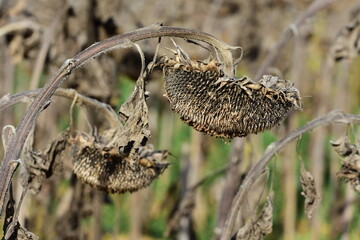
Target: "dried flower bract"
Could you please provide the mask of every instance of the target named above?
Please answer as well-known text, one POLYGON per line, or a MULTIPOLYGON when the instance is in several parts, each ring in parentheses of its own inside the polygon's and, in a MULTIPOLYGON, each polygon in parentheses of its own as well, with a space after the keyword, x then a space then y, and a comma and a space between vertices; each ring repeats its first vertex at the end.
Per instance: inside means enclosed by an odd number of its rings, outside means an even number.
POLYGON ((271 128, 279 123, 292 108, 299 109, 301 104, 299 91, 290 82, 268 75, 263 76, 260 82, 255 82, 248 78, 235 79, 226 76, 222 70, 219 62, 212 60, 207 62, 195 61, 188 59, 177 54, 175 60, 164 56, 160 60, 160 67, 162 67, 164 75, 165 95, 169 100, 172 110, 180 114, 182 120, 195 129, 201 132, 214 136, 225 138, 242 137, 252 133, 257 133, 271 128))

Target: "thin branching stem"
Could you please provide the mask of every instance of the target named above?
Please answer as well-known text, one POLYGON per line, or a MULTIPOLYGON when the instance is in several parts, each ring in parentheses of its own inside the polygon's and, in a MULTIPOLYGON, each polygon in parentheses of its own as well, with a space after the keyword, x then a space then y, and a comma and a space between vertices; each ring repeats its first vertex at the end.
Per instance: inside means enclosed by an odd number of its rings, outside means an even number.
POLYGON ((228 215, 222 235, 221 240, 226 240, 230 239, 233 234, 238 229, 234 229, 235 224, 241 204, 245 201, 245 198, 248 192, 251 188, 253 184, 256 180, 263 172, 274 155, 278 152, 285 146, 289 143, 295 140, 305 133, 313 130, 318 127, 341 123, 342 124, 360 124, 360 115, 346 114, 338 110, 336 110, 314 120, 292 132, 280 140, 269 145, 266 150, 264 154, 256 164, 251 169, 241 185, 233 201, 231 209, 228 215))
MULTIPOLYGON (((111 127, 117 127, 119 124, 119 120, 118 116, 112 108, 107 104, 101 102, 93 98, 88 97, 79 93, 74 89, 70 89, 58 88, 54 94, 54 96, 62 97, 71 100, 77 96, 76 102, 78 105, 87 107, 97 111, 101 114, 108 120, 111 127)), ((0 99, 0 112, 16 104, 21 103, 26 103, 30 102, 40 93, 41 89, 34 90, 30 90, 12 95, 7 95, 0 99)))

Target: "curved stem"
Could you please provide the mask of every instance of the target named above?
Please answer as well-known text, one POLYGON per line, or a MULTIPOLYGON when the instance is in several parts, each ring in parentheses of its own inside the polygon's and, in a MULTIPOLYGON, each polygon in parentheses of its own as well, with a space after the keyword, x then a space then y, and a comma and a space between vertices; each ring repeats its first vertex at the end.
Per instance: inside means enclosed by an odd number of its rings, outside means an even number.
POLYGON ((226 240, 231 239, 234 229, 235 222, 241 205, 245 200, 246 195, 251 188, 253 184, 256 180, 261 174, 264 170, 274 155, 278 152, 287 144, 293 141, 299 137, 303 134, 321 126, 338 123, 347 124, 353 123, 360 124, 360 115, 346 114, 340 111, 336 110, 327 114, 312 121, 300 128, 290 133, 286 136, 280 140, 268 146, 264 154, 256 164, 251 169, 241 185, 233 201, 231 209, 228 215, 222 235, 221 240, 226 240))
MULTIPOLYGON (((79 93, 74 89, 70 89, 58 88, 54 94, 56 96, 63 97, 72 100, 77 96, 76 103, 80 105, 84 105, 87 107, 92 108, 98 111, 105 116, 106 119, 108 120, 111 127, 118 127, 119 123, 118 115, 115 112, 110 106, 101 102, 97 100, 83 95, 79 93)), ((0 112, 11 106, 21 102, 26 103, 33 99, 40 93, 41 89, 34 89, 36 90, 31 90, 19 93, 12 95, 8 95, 0 99, 0 112)))

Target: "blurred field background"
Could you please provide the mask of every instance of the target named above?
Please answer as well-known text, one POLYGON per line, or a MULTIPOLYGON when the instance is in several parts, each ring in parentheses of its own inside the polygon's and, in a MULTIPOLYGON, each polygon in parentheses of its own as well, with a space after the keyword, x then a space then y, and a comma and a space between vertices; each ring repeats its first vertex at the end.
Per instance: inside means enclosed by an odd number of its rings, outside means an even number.
MULTIPOLYGON (((42 239, 200 239, 218 239, 233 197, 247 171, 263 154, 268 145, 311 120, 335 109, 339 109, 347 113, 359 114, 360 88, 360 58, 351 58, 329 65, 327 60, 332 57, 330 50, 338 33, 360 13, 360 2, 353 0, 341 0, 330 5, 307 20, 286 43, 276 62, 267 72, 293 81, 303 97, 303 111, 292 112, 278 127, 260 134, 227 141, 210 137, 194 131, 180 120, 178 115, 172 113, 166 100, 163 96, 162 76, 159 70, 153 73, 147 89, 151 94, 148 101, 150 116, 151 142, 157 149, 169 149, 171 166, 149 187, 133 194, 111 195, 98 191, 76 181, 70 172, 64 170, 47 180, 37 195, 28 194, 22 208, 20 219, 23 225, 42 239), (186 190, 208 175, 229 164, 230 168, 208 178, 194 193, 187 206, 179 212, 186 190)), ((268 53, 279 40, 281 33, 314 1, 306 0, 254 0, 250 1, 232 0, 153 0, 124 1, 118 0, 65 1, 47 0, 0 0, 0 56, 0 96, 16 93, 41 87, 65 60, 97 41, 158 22, 168 25, 197 29, 207 32, 232 45, 241 46, 245 52, 237 70, 238 77, 245 75, 253 79, 268 53), (12 27, 11 32, 5 28, 12 27)), ((256 211, 256 206, 261 206, 270 188, 275 191, 273 231, 266 239, 360 239, 360 198, 350 187, 336 177, 340 164, 340 159, 331 147, 329 142, 347 134, 355 140, 359 135, 357 126, 332 125, 306 134, 280 152, 271 162, 267 184, 265 175, 250 192, 239 217, 239 227, 256 211), (304 213, 304 206, 299 177, 301 163, 312 173, 322 196, 321 206, 310 221, 304 213)), ((74 73, 62 87, 76 89, 81 93, 107 103, 117 110, 132 91, 141 66, 136 50, 115 50, 94 60, 74 73)), ((38 118, 36 130, 36 144, 40 149, 69 125, 69 111, 70 101, 56 98, 54 103, 38 118)), ((21 104, 0 113, 0 127, 10 124, 17 125, 22 117, 27 105, 21 104)), ((194 60, 207 57, 200 47, 175 39, 194 60)), ((148 60, 152 59, 156 45, 156 39, 140 42, 148 60)), ((80 109, 77 116, 77 127, 86 129, 85 113, 80 109)), ((90 120, 96 122, 96 113, 92 113, 90 120)), ((161 53, 170 54, 166 49, 161 49, 161 53)))

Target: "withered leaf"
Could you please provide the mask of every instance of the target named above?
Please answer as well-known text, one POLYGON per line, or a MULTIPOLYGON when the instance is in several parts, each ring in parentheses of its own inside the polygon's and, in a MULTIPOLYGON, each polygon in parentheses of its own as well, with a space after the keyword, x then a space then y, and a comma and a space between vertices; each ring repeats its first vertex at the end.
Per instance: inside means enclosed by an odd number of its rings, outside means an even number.
POLYGON ((311 219, 313 215, 319 206, 321 199, 321 198, 318 192, 317 192, 315 183, 314 178, 310 172, 308 172, 302 165, 301 169, 301 173, 300 180, 303 192, 302 190, 301 195, 305 196, 305 212, 310 220, 310 217, 311 219))
POLYGON ((45 179, 50 178, 54 174, 60 169, 61 161, 61 156, 62 152, 66 149, 67 141, 69 134, 68 130, 61 133, 51 142, 42 150, 36 150, 32 148, 31 141, 26 144, 24 151, 25 162, 29 173, 29 179, 25 179, 28 181, 28 188, 33 194, 37 194, 41 190, 42 184, 45 179))
POLYGON ((132 94, 129 98, 121 107, 119 112, 120 116, 124 123, 123 131, 121 132, 117 142, 117 146, 123 154, 128 155, 131 160, 136 161, 138 157, 137 153, 140 146, 144 146, 149 138, 150 134, 148 118, 148 108, 146 102, 145 88, 144 77, 140 76, 137 81, 135 88, 132 94))
POLYGON ((1 239, 5 239, 5 236, 9 236, 7 237, 9 238, 16 239, 17 235, 17 224, 16 226, 12 226, 14 218, 15 210, 15 201, 13 197, 13 193, 12 186, 10 183, 9 190, 9 198, 6 205, 5 213, 5 217, 3 227, 3 235, 4 237, 1 239))
POLYGON ((360 193, 360 161, 359 146, 355 144, 350 143, 347 137, 343 137, 336 141, 331 143, 335 151, 342 157, 343 157, 340 170, 337 174, 338 177, 346 182, 349 182, 354 191, 360 193))
POLYGON ((252 217, 251 218, 243 227, 239 229, 236 235, 236 239, 239 240, 260 240, 264 239, 264 237, 272 232, 273 216, 273 206, 274 194, 275 193, 271 192, 268 197, 260 216, 255 220, 256 219, 256 215, 252 217))
POLYGON ((356 152, 357 151, 356 146, 355 144, 351 144, 346 136, 342 136, 342 137, 335 141, 331 141, 331 144, 333 148, 340 156, 345 157, 350 155, 356 152))
POLYGON ((335 61, 338 61, 344 59, 350 59, 354 58, 359 54, 360 50, 360 15, 358 14, 357 18, 341 29, 331 49, 331 52, 335 61))
POLYGON ((337 174, 338 177, 342 179, 346 182, 350 182, 350 183, 352 187, 356 192, 360 193, 360 155, 358 154, 353 154, 343 159, 341 168, 339 172, 337 174))
POLYGON ((29 231, 25 228, 21 226, 20 227, 18 231, 18 233, 17 240, 37 240, 40 238, 38 237, 33 233, 29 231))
POLYGON ((354 191, 358 193, 360 193, 360 156, 357 154, 353 154, 355 155, 350 155, 350 156, 343 159, 342 165, 340 170, 337 174, 338 177, 342 179, 346 182, 349 182, 354 191))

